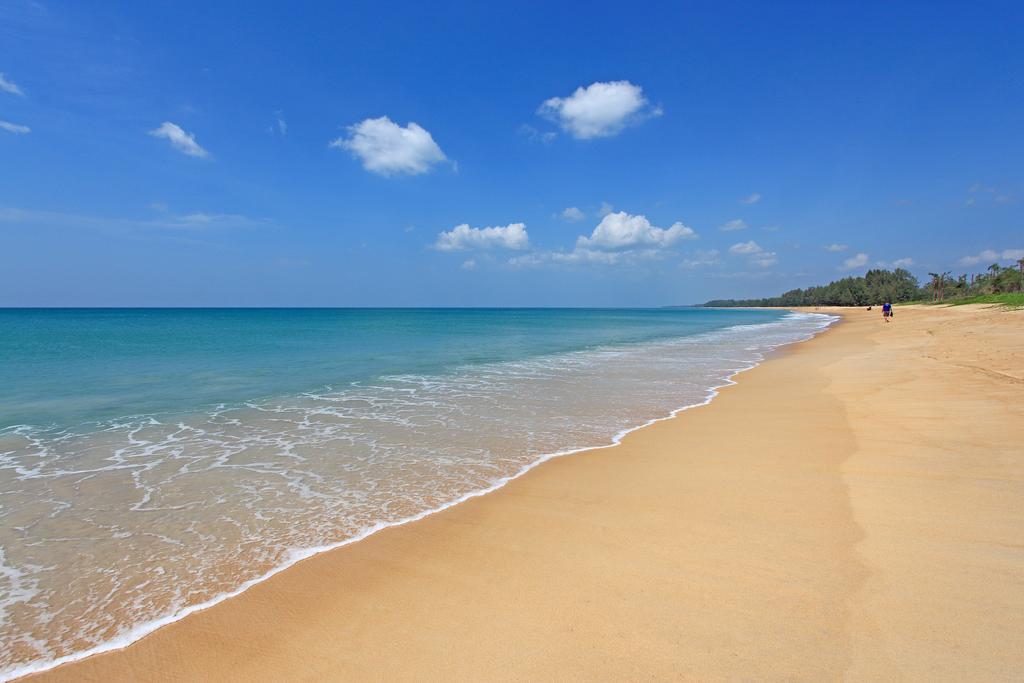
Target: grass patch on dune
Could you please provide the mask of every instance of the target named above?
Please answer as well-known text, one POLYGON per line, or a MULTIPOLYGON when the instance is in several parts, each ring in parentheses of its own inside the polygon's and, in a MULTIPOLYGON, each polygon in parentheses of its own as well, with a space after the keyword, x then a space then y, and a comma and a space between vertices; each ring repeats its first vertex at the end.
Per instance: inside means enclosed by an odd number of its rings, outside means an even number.
POLYGON ((960 299, 936 302, 942 304, 954 305, 977 304, 990 304, 1006 306, 1014 308, 1024 307, 1024 293, 1018 292, 1016 293, 1007 293, 979 295, 960 299))

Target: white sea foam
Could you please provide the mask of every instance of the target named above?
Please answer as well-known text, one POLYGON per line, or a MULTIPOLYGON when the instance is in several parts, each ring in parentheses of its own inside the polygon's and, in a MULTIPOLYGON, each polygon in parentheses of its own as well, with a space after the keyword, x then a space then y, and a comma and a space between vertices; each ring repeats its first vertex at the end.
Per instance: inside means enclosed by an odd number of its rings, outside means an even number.
POLYGON ((630 432, 708 402, 738 373, 756 365, 768 351, 784 344, 805 340, 836 320, 817 314, 789 314, 779 322, 739 326, 670 341, 591 350, 467 368, 446 376, 397 375, 347 387, 165 420, 149 416, 112 421, 86 433, 18 427, 0 431, 0 470, 5 528, 0 559, 0 639, 7 645, 0 657, 0 678, 7 679, 124 646, 166 624, 238 594, 304 558, 360 540, 384 528, 405 524, 494 490, 553 457, 616 445, 630 432))

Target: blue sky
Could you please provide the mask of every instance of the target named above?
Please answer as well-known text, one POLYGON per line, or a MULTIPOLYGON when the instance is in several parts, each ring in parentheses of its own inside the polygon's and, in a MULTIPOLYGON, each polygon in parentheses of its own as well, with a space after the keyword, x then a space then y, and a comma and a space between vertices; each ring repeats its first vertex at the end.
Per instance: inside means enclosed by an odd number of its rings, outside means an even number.
POLYGON ((1024 256, 1024 11, 1019 3, 666 3, 662 6, 528 3, 346 3, 343 8, 272 3, 71 3, 0 0, 0 305, 425 305, 658 306, 730 296, 768 295, 899 262, 921 277, 929 271, 971 272, 1024 256))

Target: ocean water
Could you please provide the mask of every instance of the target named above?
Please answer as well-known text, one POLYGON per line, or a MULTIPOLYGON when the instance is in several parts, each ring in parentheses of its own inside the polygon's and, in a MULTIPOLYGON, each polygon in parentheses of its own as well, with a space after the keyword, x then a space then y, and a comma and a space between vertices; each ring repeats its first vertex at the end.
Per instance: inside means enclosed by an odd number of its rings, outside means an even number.
POLYGON ((736 373, 755 365, 773 348, 807 339, 835 321, 826 315, 744 310, 421 309, 0 310, 0 680, 129 643, 160 625, 222 599, 313 553, 358 540, 381 528, 418 518, 492 489, 552 456, 612 444, 632 429, 708 401, 736 373))

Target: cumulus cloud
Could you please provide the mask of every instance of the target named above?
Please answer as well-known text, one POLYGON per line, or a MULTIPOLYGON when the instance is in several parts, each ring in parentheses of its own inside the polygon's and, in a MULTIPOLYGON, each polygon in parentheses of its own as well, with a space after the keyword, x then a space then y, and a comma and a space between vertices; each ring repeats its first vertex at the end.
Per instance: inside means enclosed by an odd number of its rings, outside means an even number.
POLYGON ((0 72, 0 91, 19 96, 24 96, 23 91, 13 82, 7 79, 4 73, 0 72))
POLYGON ((416 175, 428 172, 433 165, 446 161, 446 157, 429 132, 414 122, 408 123, 404 128, 384 116, 376 119, 367 119, 348 127, 348 137, 340 137, 330 142, 328 147, 345 149, 360 159, 365 170, 385 176, 400 174, 416 175))
POLYGON ((1000 251, 986 249, 975 255, 966 256, 958 260, 958 264, 964 266, 974 266, 980 263, 989 264, 1001 262, 1015 262, 1024 257, 1024 249, 1007 249, 1000 251))
MULTIPOLYGON (((583 235, 579 236, 572 250, 535 251, 511 258, 508 263, 513 267, 529 267, 594 264, 607 265, 630 265, 649 260, 662 258, 671 253, 667 248, 682 240, 696 239, 697 235, 692 229, 678 222, 667 228, 653 226, 645 216, 618 212, 605 215, 589 236, 583 235)), ((707 258, 707 253, 698 252, 701 258, 707 258)), ((710 252, 714 257, 718 252, 710 252)))
POLYGON ((734 219, 728 221, 720 226, 719 225, 719 230, 724 231, 734 231, 746 229, 749 226, 741 219, 734 219))
POLYGON ((736 243, 729 248, 729 253, 740 255, 747 255, 759 253, 763 251, 762 247, 752 240, 746 242, 736 243))
POLYGON ((196 142, 194 135, 185 131, 175 123, 165 121, 156 129, 149 132, 151 136, 168 140, 173 147, 184 154, 201 158, 205 158, 209 157, 209 153, 196 142))
POLYGON ((907 268, 913 266, 915 262, 911 257, 902 257, 904 258, 899 258, 892 261, 885 261, 883 260, 877 261, 877 266, 881 268, 907 268))
POLYGON ((6 121, 0 120, 0 128, 14 134, 26 134, 32 131, 28 126, 11 123, 6 121))
POLYGON ((582 221, 585 217, 584 213, 578 207, 568 207, 562 211, 560 215, 562 219, 572 222, 582 221))
POLYGON ((456 225, 452 230, 440 232, 433 248, 442 251, 460 251, 476 249, 486 249, 499 248, 517 250, 529 248, 529 239, 524 223, 514 223, 503 227, 472 228, 467 224, 456 225))
POLYGON ((614 136, 630 125, 634 125, 662 113, 661 108, 651 108, 643 93, 642 88, 627 81, 608 82, 597 82, 585 87, 578 87, 573 94, 565 98, 553 97, 545 101, 538 110, 539 114, 556 122, 566 131, 579 140, 614 136))
POLYGON ((835 243, 827 245, 823 249, 829 252, 842 252, 848 249, 848 245, 835 243))
POLYGON ((762 198, 762 194, 755 192, 741 200, 741 204, 750 205, 758 203, 762 198))
POLYGON ((768 267, 777 263, 777 254, 774 252, 767 251, 753 240, 737 243, 728 248, 730 253, 736 255, 748 256, 751 264, 763 267, 768 267))
POLYGON ((857 254, 845 260, 844 261, 841 268, 844 270, 851 270, 862 267, 868 263, 870 257, 865 253, 857 253, 857 254))
POLYGON ((691 229, 678 221, 668 228, 660 228, 652 225, 644 215, 630 215, 623 211, 606 215, 592 233, 590 237, 580 236, 577 241, 577 248, 618 249, 642 245, 658 247, 667 247, 680 240, 695 239, 698 235, 691 229))

